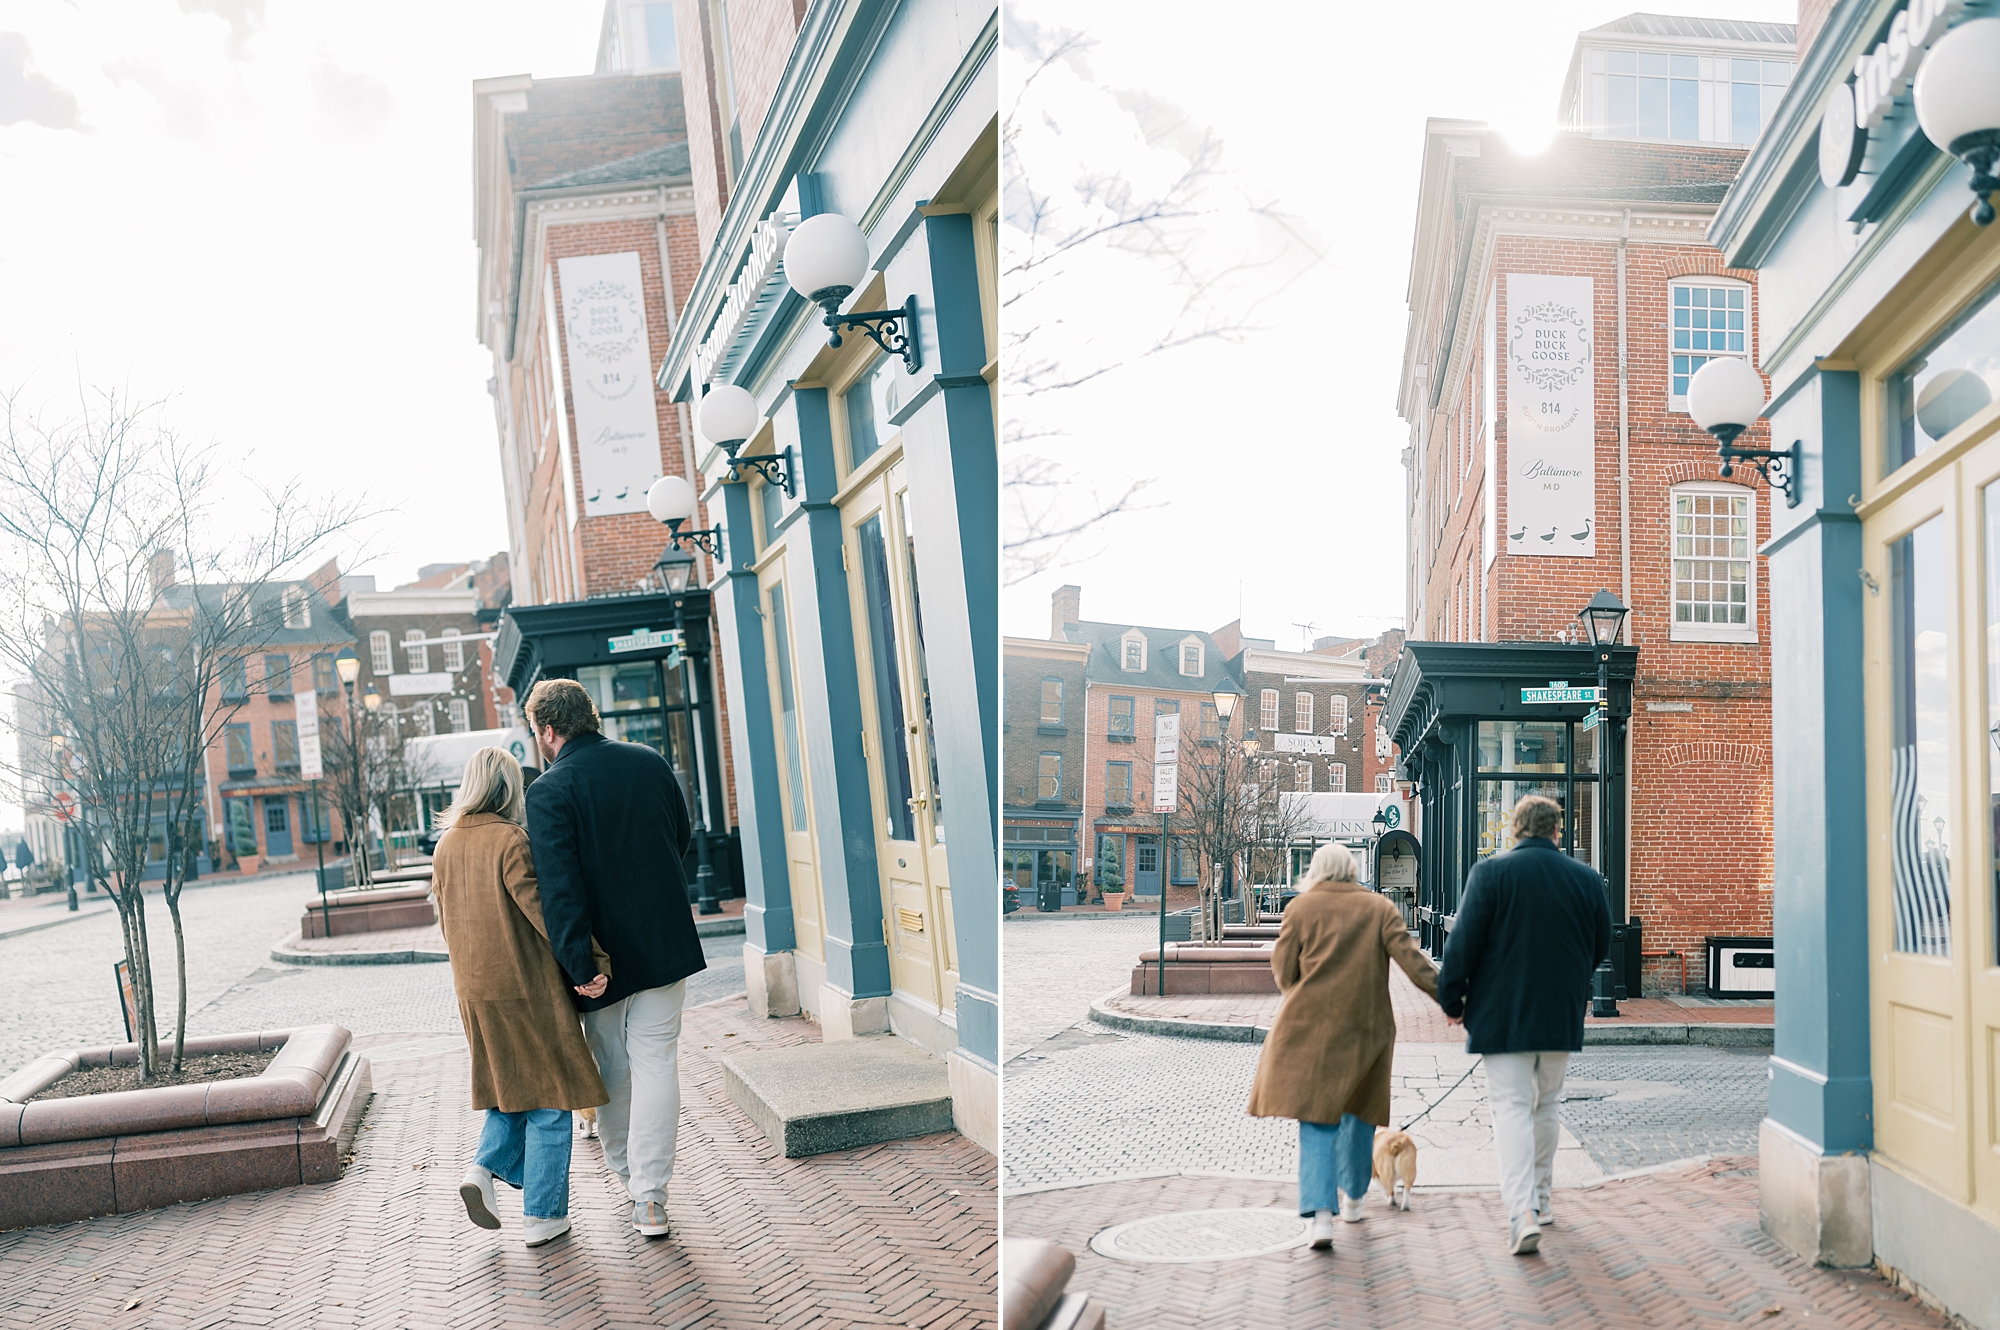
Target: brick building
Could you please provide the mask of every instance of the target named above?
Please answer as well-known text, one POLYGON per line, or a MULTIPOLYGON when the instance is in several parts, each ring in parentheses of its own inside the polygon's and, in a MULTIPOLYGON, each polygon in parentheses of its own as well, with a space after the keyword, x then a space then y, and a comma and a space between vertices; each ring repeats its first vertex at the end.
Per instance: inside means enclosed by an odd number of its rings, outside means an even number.
POLYGON ((1004 638, 1002 725, 1003 817, 1002 880, 1016 890, 1021 908, 1035 908, 1045 883, 1061 891, 1061 904, 1076 905, 1082 795, 1087 767, 1086 728, 1083 717, 1089 647, 1084 642, 1004 638))
POLYGON ((1366 661, 1343 641, 1308 652, 1280 651, 1273 639, 1243 638, 1236 622, 1213 632, 1244 692, 1242 727, 1260 741, 1260 782, 1290 793, 1362 793, 1373 789, 1376 766, 1368 716, 1370 696, 1380 691, 1379 681, 1368 680, 1366 661))
MULTIPOLYGON (((1570 129, 1539 155, 1521 155, 1477 122, 1429 122, 1409 290, 1410 311, 1399 406, 1408 423, 1409 621, 1412 640, 1494 644, 1582 640, 1575 615, 1598 588, 1612 589, 1632 610, 1622 642, 1638 650, 1625 748, 1630 811, 1604 847, 1583 808, 1573 809, 1568 843, 1612 872, 1614 897, 1643 922, 1646 949, 1701 955, 1705 936, 1768 934, 1772 883, 1768 594, 1754 551, 1769 530, 1773 492, 1749 467, 1721 477, 1712 440, 1685 414, 1686 379, 1713 355, 1756 357, 1756 274, 1729 268, 1702 237, 1745 157, 1735 145, 1769 116, 1791 67, 1789 26, 1633 16, 1580 37, 1565 98, 1570 129), (1719 71, 1749 70, 1735 85, 1719 71)), ((1502 815, 1526 784, 1485 781, 1442 822, 1426 798, 1426 837, 1447 836, 1453 875, 1505 844, 1502 815)), ((1568 781, 1596 742, 1584 727, 1554 718, 1532 743, 1537 770, 1561 753, 1568 781)), ((1515 720, 1478 719, 1479 768, 1517 765, 1530 743, 1515 720)), ((1679 969, 1652 964, 1648 984, 1679 969)), ((1761 425, 1743 446, 1768 447, 1761 425)), ((1392 709, 1390 729, 1411 723, 1392 709)))

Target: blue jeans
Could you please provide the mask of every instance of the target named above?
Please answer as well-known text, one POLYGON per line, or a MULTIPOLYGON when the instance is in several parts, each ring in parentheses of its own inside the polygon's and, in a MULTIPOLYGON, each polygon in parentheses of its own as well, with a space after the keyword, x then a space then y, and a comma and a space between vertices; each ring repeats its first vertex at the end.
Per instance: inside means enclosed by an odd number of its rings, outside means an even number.
POLYGON ((1349 1113, 1337 1125, 1300 1121, 1299 1214, 1309 1216, 1320 1210, 1337 1211, 1339 1207, 1336 1189, 1357 1200, 1365 1194, 1372 1177, 1373 1125, 1349 1113))
POLYGON ((476 1162, 502 1181, 524 1192, 524 1215, 533 1218, 553 1218, 567 1215, 572 1137, 571 1111, 564 1109, 537 1109, 518 1112, 487 1111, 476 1162))

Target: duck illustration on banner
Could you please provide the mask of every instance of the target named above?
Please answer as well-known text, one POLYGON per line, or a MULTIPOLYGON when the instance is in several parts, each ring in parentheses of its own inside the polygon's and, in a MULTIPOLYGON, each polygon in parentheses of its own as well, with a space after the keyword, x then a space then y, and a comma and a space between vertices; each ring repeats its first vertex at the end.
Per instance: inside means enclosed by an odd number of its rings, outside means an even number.
POLYGON ((1594 283, 1588 276, 1506 274, 1499 335, 1504 339, 1506 367, 1506 523, 1513 552, 1541 557, 1594 557, 1595 420, 1594 283), (1524 538, 1532 531, 1538 550, 1524 538))

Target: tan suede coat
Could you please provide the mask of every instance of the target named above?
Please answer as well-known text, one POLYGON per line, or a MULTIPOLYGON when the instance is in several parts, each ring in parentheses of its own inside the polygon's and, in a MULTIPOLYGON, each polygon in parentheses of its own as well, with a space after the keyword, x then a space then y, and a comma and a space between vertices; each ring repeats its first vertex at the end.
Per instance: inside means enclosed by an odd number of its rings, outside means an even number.
POLYGON ((1389 993, 1388 965, 1392 958, 1426 994, 1436 997, 1435 970, 1408 934, 1400 912, 1390 901, 1357 883, 1327 881, 1294 898, 1285 911, 1272 965, 1285 999, 1261 1052, 1248 1110, 1251 1114, 1333 1125, 1349 1112, 1379 1127, 1390 1122, 1391 1069, 1396 1031, 1389 993))
MULTIPOLYGON (((584 1038, 568 981, 556 962, 548 941, 526 828, 495 814, 468 814, 441 838, 435 853, 433 887, 471 1057, 472 1107, 514 1112, 536 1109, 576 1109, 607 1104, 609 1097, 584 1038)), ((608 975, 608 962, 593 943, 593 952, 608 975)))

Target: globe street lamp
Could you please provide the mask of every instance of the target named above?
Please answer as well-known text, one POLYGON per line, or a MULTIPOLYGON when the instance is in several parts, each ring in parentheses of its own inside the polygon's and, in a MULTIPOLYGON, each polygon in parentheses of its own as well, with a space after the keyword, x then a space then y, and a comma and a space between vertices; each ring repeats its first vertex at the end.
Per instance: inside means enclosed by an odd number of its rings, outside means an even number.
POLYGON ((1947 33, 1931 47, 1913 82, 1912 94, 1920 127, 1928 139, 1965 163, 1971 171, 1970 188, 1978 200, 1971 213, 1974 224, 1983 227, 1993 222, 1996 212, 1990 197, 2000 186, 1994 174, 1995 159, 2000 157, 2000 82, 1994 75, 2000 68, 2000 18, 1985 18, 1963 24, 1947 33))
POLYGON ((694 518, 697 508, 697 497, 691 484, 684 477, 668 475, 658 479, 648 491, 647 500, 648 509, 653 518, 667 526, 670 547, 677 549, 691 543, 704 550, 717 560, 722 558, 722 530, 719 524, 710 528, 691 528, 684 532, 681 527, 694 518))
MULTIPOLYGON (((1612 890, 1610 875, 1610 843, 1611 725, 1609 701, 1609 663, 1630 609, 1608 590, 1600 589, 1577 616, 1584 624, 1597 664, 1598 677, 1596 693, 1597 765, 1598 770, 1596 847, 1607 894, 1607 909, 1611 909, 1618 900, 1612 890)), ((1608 955, 1593 974, 1591 1015, 1602 1017, 1617 1017, 1614 972, 1608 955)))
POLYGON ((1788 507, 1797 507, 1802 496, 1803 445, 1798 441, 1783 452, 1736 448, 1733 443, 1760 416, 1765 402, 1762 376, 1744 357, 1718 357, 1710 359, 1689 380, 1686 397, 1688 410, 1697 425, 1717 438, 1722 477, 1732 476, 1735 460, 1749 460, 1771 485, 1786 495, 1788 507))
POLYGON ((840 303, 862 284, 869 270, 868 238, 858 225, 838 213, 822 213, 805 219, 788 236, 783 261, 787 281, 797 293, 822 308, 831 348, 842 346, 842 328, 859 329, 885 352, 903 359, 907 373, 916 374, 922 365, 917 334, 917 298, 913 293, 899 309, 839 313, 840 303))
POLYGON ((712 385, 701 399, 697 414, 697 423, 702 436, 723 449, 728 456, 730 469, 726 484, 742 481, 741 469, 747 467, 760 473, 767 483, 783 489, 788 497, 796 497, 792 450, 789 446, 781 453, 738 456, 738 451, 748 439, 757 433, 762 424, 762 414, 752 394, 735 384, 712 385))

